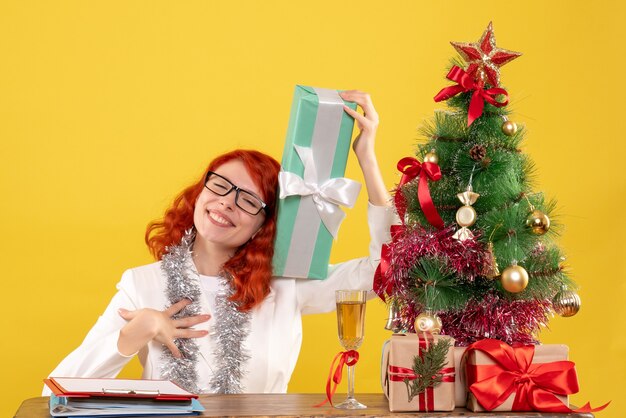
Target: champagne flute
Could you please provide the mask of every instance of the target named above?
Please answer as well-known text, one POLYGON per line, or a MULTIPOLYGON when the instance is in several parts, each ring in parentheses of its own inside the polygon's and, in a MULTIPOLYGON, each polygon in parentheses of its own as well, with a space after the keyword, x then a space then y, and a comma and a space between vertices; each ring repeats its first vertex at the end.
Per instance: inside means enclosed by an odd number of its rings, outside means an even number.
MULTIPOLYGON (((353 290, 337 290, 336 295, 338 332, 338 336, 341 344, 345 350, 356 350, 361 346, 364 336, 364 332, 365 314, 367 291, 353 290)), ((354 399, 354 365, 348 365, 348 388, 347 399, 334 407, 344 409, 363 409, 368 407, 354 399)))

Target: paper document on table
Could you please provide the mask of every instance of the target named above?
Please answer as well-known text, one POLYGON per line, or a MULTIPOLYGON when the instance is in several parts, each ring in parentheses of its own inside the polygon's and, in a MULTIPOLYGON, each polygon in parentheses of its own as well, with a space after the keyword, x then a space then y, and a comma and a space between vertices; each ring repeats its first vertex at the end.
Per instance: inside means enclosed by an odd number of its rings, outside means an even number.
MULTIPOLYGON (((189 416, 199 415, 205 409, 197 399, 193 399, 186 405, 182 405, 172 404, 166 401, 154 401, 150 404, 140 402, 136 404, 124 402, 94 402, 90 401, 84 402, 74 402, 70 398, 62 397, 58 397, 53 394, 50 397, 49 408, 51 416, 56 417, 92 417, 109 418, 131 416, 160 416, 164 415, 189 416)), ((138 398, 132 398, 131 401, 136 401, 138 398)))
POLYGON ((190 399, 197 396, 183 389, 171 381, 163 380, 129 379, 101 379, 66 377, 51 377, 44 381, 57 396, 88 397, 100 396, 115 397, 144 397, 161 399, 165 398, 170 399, 190 399))

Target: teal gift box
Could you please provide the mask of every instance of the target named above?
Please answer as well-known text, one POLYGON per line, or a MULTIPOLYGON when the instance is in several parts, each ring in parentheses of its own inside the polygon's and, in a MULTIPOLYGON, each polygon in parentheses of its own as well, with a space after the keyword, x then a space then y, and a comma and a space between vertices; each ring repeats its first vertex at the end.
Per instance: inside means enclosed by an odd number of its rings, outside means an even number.
POLYGON ((343 110, 343 104, 356 110, 356 103, 343 101, 336 90, 322 89, 296 85, 279 177, 280 193, 278 205, 277 232, 273 262, 274 276, 320 279, 327 278, 329 257, 333 241, 344 214, 338 205, 353 206, 361 185, 343 177, 350 148, 354 119, 343 110))

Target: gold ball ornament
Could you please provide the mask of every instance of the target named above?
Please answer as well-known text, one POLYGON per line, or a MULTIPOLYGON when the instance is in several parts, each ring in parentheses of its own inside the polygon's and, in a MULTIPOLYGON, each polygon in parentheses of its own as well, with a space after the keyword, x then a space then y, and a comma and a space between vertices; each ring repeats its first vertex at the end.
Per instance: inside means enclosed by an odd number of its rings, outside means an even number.
POLYGON ((414 325, 416 332, 429 332, 433 334, 439 334, 441 330, 442 326, 442 322, 440 318, 435 314, 431 312, 426 311, 419 314, 416 319, 414 325))
POLYGON ((436 164, 438 164, 438 157, 434 150, 432 150, 426 154, 425 155, 423 161, 424 162, 428 162, 436 164))
POLYGON ((456 223, 462 227, 468 227, 473 225, 476 221, 477 217, 477 213, 473 207, 468 205, 464 205, 457 210, 456 215, 456 223))
POLYGON ((504 134, 508 136, 512 136, 516 134, 518 128, 515 122, 508 120, 507 120, 501 125, 501 129, 504 134))
POLYGON ((539 210, 535 209, 529 215, 526 220, 526 225, 531 229, 534 234, 539 235, 543 235, 549 230, 550 226, 550 219, 546 214, 539 210))
POLYGON ((513 265, 508 267, 502 272, 500 280, 502 285, 505 290, 511 293, 518 293, 524 290, 528 284, 529 278, 527 271, 522 267, 518 265, 513 265))
POLYGON ((552 303, 554 311, 558 314, 563 317, 570 317, 575 315, 579 312, 581 305, 581 300, 579 296, 576 292, 569 290, 562 290, 553 298, 552 303))

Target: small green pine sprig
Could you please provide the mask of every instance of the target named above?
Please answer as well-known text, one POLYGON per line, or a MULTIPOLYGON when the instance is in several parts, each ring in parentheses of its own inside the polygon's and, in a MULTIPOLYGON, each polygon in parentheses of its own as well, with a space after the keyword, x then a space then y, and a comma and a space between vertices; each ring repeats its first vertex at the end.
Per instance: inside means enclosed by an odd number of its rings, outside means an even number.
POLYGON ((407 388, 408 401, 411 402, 413 398, 423 392, 430 387, 436 387, 442 382, 443 376, 441 371, 447 364, 446 358, 451 346, 451 341, 448 339, 440 339, 426 349, 420 348, 420 355, 414 357, 413 367, 413 371, 417 377, 413 380, 405 379, 404 382, 407 388))

